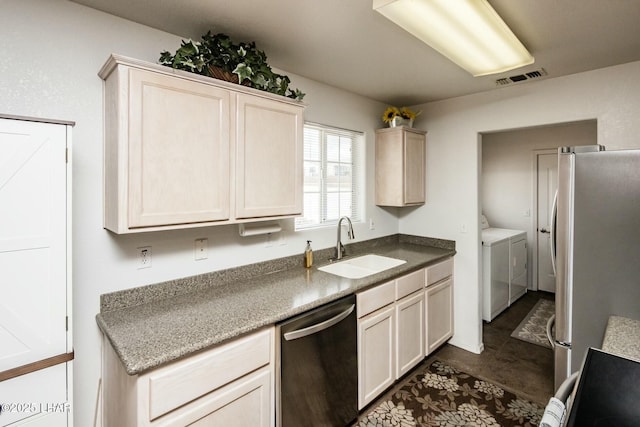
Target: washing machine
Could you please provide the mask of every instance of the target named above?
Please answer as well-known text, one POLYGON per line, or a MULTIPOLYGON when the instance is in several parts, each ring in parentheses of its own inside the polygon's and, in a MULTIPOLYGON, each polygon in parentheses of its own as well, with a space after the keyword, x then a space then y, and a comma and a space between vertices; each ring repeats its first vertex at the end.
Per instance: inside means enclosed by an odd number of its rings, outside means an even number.
POLYGON ((526 293, 527 287, 527 231, 491 227, 483 214, 481 218, 483 263, 483 319, 488 322, 492 321, 495 317, 526 293))

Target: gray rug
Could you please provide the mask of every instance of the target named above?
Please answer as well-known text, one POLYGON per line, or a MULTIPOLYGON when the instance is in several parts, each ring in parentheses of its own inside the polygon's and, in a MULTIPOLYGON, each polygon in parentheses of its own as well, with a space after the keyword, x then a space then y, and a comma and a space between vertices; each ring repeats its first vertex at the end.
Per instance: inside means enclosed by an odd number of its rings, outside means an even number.
POLYGON ((550 300, 540 299, 513 332, 511 336, 517 339, 549 348, 551 347, 546 335, 546 325, 548 320, 555 312, 555 302, 550 300))

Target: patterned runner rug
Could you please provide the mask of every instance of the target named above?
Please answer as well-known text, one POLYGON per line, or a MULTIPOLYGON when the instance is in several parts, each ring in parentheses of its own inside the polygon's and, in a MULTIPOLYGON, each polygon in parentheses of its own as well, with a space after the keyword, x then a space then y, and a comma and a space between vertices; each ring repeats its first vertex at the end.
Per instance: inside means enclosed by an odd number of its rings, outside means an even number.
POLYGON ((530 427, 538 425, 544 411, 544 406, 526 400, 492 383, 481 380, 436 360, 429 366, 410 377, 382 403, 361 417, 355 427, 420 427, 424 426, 447 427, 473 426, 478 427, 530 427))
POLYGON ((555 302, 550 300, 540 299, 536 304, 513 332, 511 336, 517 339, 549 348, 551 347, 546 335, 546 327, 548 319, 555 313, 555 302))

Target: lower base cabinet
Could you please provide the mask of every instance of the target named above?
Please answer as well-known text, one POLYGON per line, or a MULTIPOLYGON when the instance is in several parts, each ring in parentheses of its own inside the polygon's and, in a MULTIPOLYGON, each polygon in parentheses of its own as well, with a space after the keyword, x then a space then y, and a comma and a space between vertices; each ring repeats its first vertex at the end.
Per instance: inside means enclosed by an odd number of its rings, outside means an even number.
POLYGON ((133 426, 158 427, 209 426, 275 427, 275 410, 274 381, 275 375, 274 328, 268 328, 221 345, 139 375, 128 376, 117 355, 106 339, 103 348, 103 427, 133 426))
POLYGON ((453 312, 452 308, 453 302, 453 279, 448 279, 427 289, 426 294, 427 307, 426 314, 427 325, 426 354, 430 354, 441 345, 453 336, 453 312))
POLYGON ((358 410, 362 408, 375 399, 378 395, 395 382, 395 333, 396 313, 394 305, 389 305, 358 320, 358 410))
POLYGON ((424 322, 425 314, 425 295, 423 291, 419 291, 402 299, 396 303, 396 379, 398 379, 407 373, 414 367, 421 362, 425 355, 424 349, 425 327, 424 322))
POLYGON ((358 408, 362 409, 422 361, 430 354, 453 336, 453 258, 448 258, 442 261, 389 282, 381 284, 357 294, 358 330, 358 408))
POLYGON ((170 413, 158 425, 175 427, 188 426, 227 426, 250 427, 266 427, 273 426, 270 419, 271 409, 271 371, 267 368, 262 368, 208 395, 170 413))
POLYGON ((429 355, 453 336, 454 327, 453 312, 453 258, 448 259, 433 265, 426 268, 426 282, 425 301, 426 309, 425 318, 426 324, 425 355, 429 355))
POLYGON ((425 281, 424 270, 420 270, 357 294, 358 318, 358 363, 359 367, 358 386, 358 406, 360 410, 371 402, 403 375, 408 372, 424 358, 424 285, 425 281))

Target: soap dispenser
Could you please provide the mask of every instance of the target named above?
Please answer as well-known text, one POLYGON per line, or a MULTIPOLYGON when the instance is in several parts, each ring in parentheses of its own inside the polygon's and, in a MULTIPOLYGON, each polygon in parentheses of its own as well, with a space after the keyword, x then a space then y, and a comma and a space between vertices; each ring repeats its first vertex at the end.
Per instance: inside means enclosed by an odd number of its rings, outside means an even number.
POLYGON ((313 264, 313 252, 310 244, 312 240, 307 240, 307 243, 304 254, 304 264, 306 268, 310 268, 313 264))

